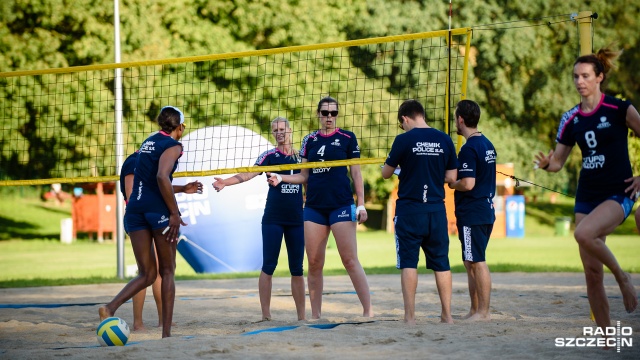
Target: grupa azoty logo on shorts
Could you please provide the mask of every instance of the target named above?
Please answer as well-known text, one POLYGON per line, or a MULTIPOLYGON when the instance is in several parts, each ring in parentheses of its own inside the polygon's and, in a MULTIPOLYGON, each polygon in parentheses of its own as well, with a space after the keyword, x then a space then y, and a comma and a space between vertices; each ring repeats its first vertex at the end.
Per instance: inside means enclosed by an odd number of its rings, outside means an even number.
POLYGON ((621 352, 621 348, 633 346, 633 331, 632 327, 626 326, 621 326, 620 321, 616 321, 616 326, 604 327, 582 327, 582 337, 556 337, 554 342, 556 347, 607 347, 613 349, 614 347, 619 354, 621 352))

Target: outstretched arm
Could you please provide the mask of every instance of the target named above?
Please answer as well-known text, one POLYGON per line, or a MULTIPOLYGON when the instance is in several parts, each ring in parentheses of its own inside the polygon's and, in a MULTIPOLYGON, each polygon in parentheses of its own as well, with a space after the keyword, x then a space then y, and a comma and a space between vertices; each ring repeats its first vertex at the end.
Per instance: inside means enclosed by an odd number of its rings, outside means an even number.
POLYGON ((259 172, 252 172, 248 173, 239 173, 229 178, 223 179, 218 177, 214 177, 215 181, 212 184, 214 188, 217 192, 221 191, 225 186, 230 186, 245 182, 259 175, 259 172))
POLYGON ((388 179, 393 175, 396 168, 393 167, 385 163, 382 167, 381 172, 383 179, 388 179))
POLYGON ((280 182, 284 182, 292 184, 302 184, 306 185, 308 179, 308 175, 309 169, 301 169, 301 173, 290 175, 283 175, 275 173, 269 172, 266 173, 269 177, 267 181, 272 186, 277 186, 280 182))
POLYGON ((180 192, 192 194, 193 193, 202 193, 203 188, 203 184, 196 180, 196 181, 191 182, 184 185, 173 185, 174 194, 175 193, 180 193, 180 192))
POLYGON ((573 147, 558 143, 555 150, 550 150, 546 156, 542 151, 535 155, 535 161, 534 161, 536 169, 540 168, 549 172, 556 172, 560 171, 563 167, 573 147))
POLYGON ((633 105, 632 105, 628 107, 626 117, 626 125, 634 132, 637 137, 640 137, 640 115, 637 110, 633 105))
MULTIPOLYGON (((283 175, 275 173, 268 172, 266 173, 269 177, 267 181, 272 186, 277 186, 281 182, 286 182, 292 184, 306 184, 309 176, 309 169, 307 168, 300 169, 300 173, 291 175, 283 175)), ((303 157, 301 163, 306 163, 309 161, 303 157)))
MULTIPOLYGON (((632 105, 627 108, 626 125, 634 132, 637 137, 640 137, 640 115, 635 107, 632 105)), ((634 201, 640 198, 640 176, 636 176, 625 180, 630 185, 625 189, 625 193, 630 193, 629 197, 634 201)), ((636 223, 640 229, 640 222, 638 222, 640 210, 636 211, 636 223)))

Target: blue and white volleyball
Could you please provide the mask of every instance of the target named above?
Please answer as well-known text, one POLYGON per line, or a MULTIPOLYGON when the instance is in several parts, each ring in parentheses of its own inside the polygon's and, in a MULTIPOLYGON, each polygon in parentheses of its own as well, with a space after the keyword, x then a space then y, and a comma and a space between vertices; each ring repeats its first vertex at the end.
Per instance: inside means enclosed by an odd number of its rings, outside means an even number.
POLYGON ((130 329, 125 321, 117 317, 109 317, 100 323, 97 328, 97 339, 101 346, 124 346, 128 341, 130 334, 130 329))
MULTIPOLYGON (((179 185, 198 180, 203 183, 203 192, 199 194, 175 194, 183 220, 189 225, 180 227, 180 240, 177 249, 197 273, 221 273, 254 271, 262 268, 262 243, 261 222, 269 187, 264 174, 251 180, 237 185, 227 187, 219 193, 211 187, 215 177, 228 178, 234 174, 230 174, 191 178, 174 178, 174 184, 179 185)), ((202 128, 189 133, 180 140, 183 145, 184 154, 180 159, 177 171, 200 171, 253 166, 259 155, 274 147, 267 139, 251 130, 236 126, 216 126, 202 128)))

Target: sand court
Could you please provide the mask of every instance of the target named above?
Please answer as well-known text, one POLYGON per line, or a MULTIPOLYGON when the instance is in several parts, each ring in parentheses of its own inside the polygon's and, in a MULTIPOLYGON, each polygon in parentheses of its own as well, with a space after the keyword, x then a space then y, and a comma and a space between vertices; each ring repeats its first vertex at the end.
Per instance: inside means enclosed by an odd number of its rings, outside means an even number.
MULTIPOLYGON (((452 309, 455 325, 439 324, 440 306, 433 275, 420 275, 416 300, 417 326, 409 327, 403 323, 403 307, 399 275, 369 275, 375 318, 362 318, 360 304, 347 276, 324 277, 323 318, 317 321, 297 321, 288 278, 273 278, 272 321, 261 321, 257 279, 176 281, 176 297, 172 338, 161 340, 161 328, 156 328, 157 317, 152 297, 148 291, 144 314, 146 332, 133 332, 126 347, 103 348, 98 345, 95 334, 98 318, 97 309, 120 290, 124 284, 110 284, 8 289, 0 289, 0 358, 13 359, 64 357, 73 359, 134 358, 219 358, 242 359, 253 358, 370 359, 479 358, 556 359, 640 359, 640 310, 630 314, 625 313, 619 289, 612 275, 606 274, 605 283, 610 302, 613 325, 619 320, 622 327, 633 332, 630 336, 617 336, 624 339, 620 352, 584 346, 556 347, 556 338, 584 338, 583 328, 596 326, 590 318, 583 273, 492 273, 491 322, 471 323, 459 319, 468 312, 467 274, 453 274, 452 309)), ((128 301, 115 314, 132 326, 132 304, 128 301)), ((640 276, 632 274, 634 284, 640 288, 640 276)), ((307 296, 307 316, 311 315, 307 296)))

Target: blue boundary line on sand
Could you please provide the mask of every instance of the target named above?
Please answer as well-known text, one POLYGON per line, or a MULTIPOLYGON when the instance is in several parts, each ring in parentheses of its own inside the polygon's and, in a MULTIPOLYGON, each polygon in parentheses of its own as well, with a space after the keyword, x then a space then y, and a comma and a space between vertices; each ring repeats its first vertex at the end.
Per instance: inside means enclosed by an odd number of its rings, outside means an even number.
MULTIPOLYGON (((62 307, 83 306, 91 306, 102 305, 107 302, 98 302, 96 303, 45 303, 37 304, 33 303, 29 304, 0 304, 0 309, 6 308, 7 309, 11 309, 34 308, 58 308, 62 307)), ((129 303, 133 300, 129 300, 124 303, 129 303)))
POLYGON ((374 320, 369 321, 357 322, 330 323, 326 324, 315 324, 297 325, 289 326, 277 327, 262 329, 244 333, 241 335, 253 335, 261 333, 270 332, 279 332, 291 330, 302 327, 306 327, 325 330, 326 329, 332 329, 338 326, 343 325, 358 325, 372 323, 377 322, 374 320))
MULTIPOLYGON (((77 306, 93 306, 106 304, 104 302, 95 302, 91 303, 47 303, 37 304, 33 303, 21 304, 0 304, 0 309, 11 309, 34 308, 55 308, 77 306)), ((247 294, 245 295, 235 295, 224 297, 180 297, 175 300, 187 301, 190 300, 212 300, 227 299, 245 297, 256 297, 256 294, 247 294)), ((354 291, 346 291, 342 292, 326 292, 322 295, 338 295, 347 294, 352 295, 357 293, 354 291)), ((291 296, 291 294, 281 294, 279 295, 272 295, 275 296, 291 296)), ((127 303, 131 302, 130 299, 127 303)))
POLYGON ((75 306, 92 306, 101 305, 105 302, 101 302, 99 303, 68 303, 66 304, 62 303, 40 304, 0 304, 0 309, 12 309, 33 308, 55 308, 75 306))

